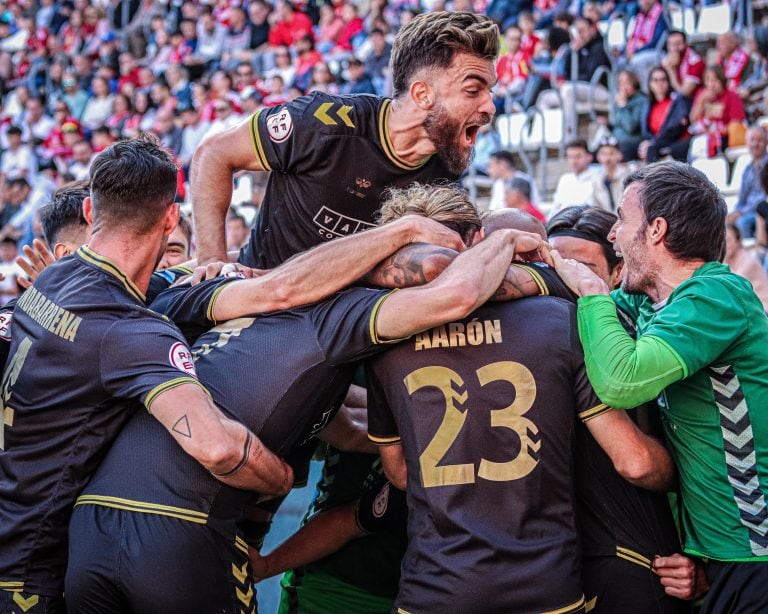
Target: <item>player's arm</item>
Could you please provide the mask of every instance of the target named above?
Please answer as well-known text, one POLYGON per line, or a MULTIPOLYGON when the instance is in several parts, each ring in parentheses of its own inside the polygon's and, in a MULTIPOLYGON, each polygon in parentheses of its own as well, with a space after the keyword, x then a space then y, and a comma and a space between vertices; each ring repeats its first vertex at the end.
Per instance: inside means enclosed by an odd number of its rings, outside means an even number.
POLYGON ((268 273, 255 278, 228 285, 217 295, 212 311, 215 321, 222 321, 250 314, 272 312, 319 301, 353 283, 377 263, 408 243, 427 242, 455 249, 463 249, 460 236, 438 222, 419 216, 406 216, 398 220, 382 226, 320 245, 294 257, 268 273))
POLYGON ((193 156, 190 169, 191 189, 193 201, 193 224, 196 232, 198 263, 204 265, 214 260, 227 261, 225 233, 225 216, 230 204, 232 193, 232 179, 234 172, 239 170, 260 171, 266 170, 254 153, 251 137, 251 121, 247 121, 230 129, 207 137, 198 147, 193 156))
MULTIPOLYGON (((422 285, 430 282, 443 272, 459 253, 450 249, 427 244, 414 244, 402 248, 378 264, 361 278, 362 283, 384 288, 404 288, 422 285)), ((551 292, 552 288, 547 288, 547 282, 551 283, 551 279, 543 280, 533 269, 512 264, 509 268, 497 290, 491 298, 495 301, 504 301, 539 295, 544 293, 562 295, 562 291, 551 292)), ((555 285, 565 290, 564 284, 560 282, 555 285)))
POLYGON ((407 485, 407 470, 405 456, 401 443, 399 442, 379 445, 378 449, 385 473, 390 482, 397 488, 404 491, 407 485))
POLYGON ((316 435, 317 438, 344 452, 360 452, 374 454, 378 453, 376 447, 368 438, 366 412, 364 408, 359 412, 342 405, 331 422, 316 435))
POLYGON ((441 275, 427 285, 405 289, 390 295, 382 304, 376 319, 376 331, 378 339, 402 339, 436 325, 465 317, 489 299, 498 288, 508 271, 510 264, 516 253, 529 253, 542 248, 543 243, 538 235, 512 230, 501 230, 494 233, 456 258, 441 275))
POLYGON ((652 490, 667 491, 675 487, 677 474, 674 463, 668 451, 659 441, 643 433, 634 423, 625 412, 609 409, 590 418, 585 418, 585 424, 597 442, 610 458, 617 472, 626 480, 636 486, 652 490))
POLYGON ((222 482, 231 486, 273 495, 284 494, 290 489, 293 481, 292 471, 288 465, 266 448, 258 438, 242 424, 224 416, 201 386, 191 383, 184 383, 161 392, 147 402, 147 408, 154 417, 158 419, 183 449, 222 482))
POLYGON ((257 550, 249 547, 249 553, 253 570, 254 580, 259 581, 318 560, 335 552, 352 540, 366 535, 356 522, 356 502, 335 507, 312 518, 294 534, 277 548, 265 556, 261 556, 257 550))

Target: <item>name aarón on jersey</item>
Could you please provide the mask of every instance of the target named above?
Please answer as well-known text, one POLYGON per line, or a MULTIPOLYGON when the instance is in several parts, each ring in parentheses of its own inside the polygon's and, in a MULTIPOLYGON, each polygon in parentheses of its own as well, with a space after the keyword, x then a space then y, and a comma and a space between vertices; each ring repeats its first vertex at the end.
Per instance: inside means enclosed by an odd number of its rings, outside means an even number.
POLYGON ((430 349, 472 346, 478 346, 484 344, 491 344, 502 343, 502 334, 500 320, 480 320, 474 319, 467 323, 459 322, 453 322, 435 327, 427 331, 415 335, 415 351, 430 349))

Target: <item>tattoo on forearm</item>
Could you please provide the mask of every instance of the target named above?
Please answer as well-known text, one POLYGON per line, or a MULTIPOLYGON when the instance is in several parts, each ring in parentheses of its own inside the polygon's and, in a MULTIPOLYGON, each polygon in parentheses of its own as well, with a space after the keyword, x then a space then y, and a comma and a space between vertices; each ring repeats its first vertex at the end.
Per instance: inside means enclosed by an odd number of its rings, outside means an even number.
POLYGON ((190 425, 186 414, 178 419, 176 423, 172 426, 172 431, 181 435, 188 438, 192 437, 190 425))
POLYGON ((366 276, 366 281, 375 285, 386 287, 408 287, 426 284, 430 280, 425 277, 424 266, 425 260, 430 256, 441 254, 451 258, 455 257, 455 252, 449 249, 426 244, 415 244, 402 249, 386 259, 366 276))
POLYGON ((501 284, 492 297, 493 301, 501 301, 512 300, 529 296, 535 296, 540 294, 540 290, 529 273, 518 267, 511 267, 501 284))

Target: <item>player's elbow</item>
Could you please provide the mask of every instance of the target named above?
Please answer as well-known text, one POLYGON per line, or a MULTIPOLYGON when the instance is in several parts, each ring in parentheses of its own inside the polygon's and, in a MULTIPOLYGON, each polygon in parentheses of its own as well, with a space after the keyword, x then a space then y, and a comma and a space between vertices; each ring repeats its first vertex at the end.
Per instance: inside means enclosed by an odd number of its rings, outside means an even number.
POLYGON ((226 144, 220 142, 221 137, 221 133, 205 137, 193 153, 191 163, 191 167, 195 169, 205 167, 226 165, 226 153, 227 149, 226 144))
POLYGON ((425 256, 422 262, 422 273, 425 280, 428 283, 438 277, 448 266, 454 259, 454 257, 445 253, 434 253, 427 256, 425 256))
POLYGON ((614 467, 619 474, 626 480, 634 484, 642 484, 646 483, 653 478, 656 472, 656 468, 651 453, 643 447, 624 452, 619 458, 614 459, 614 467))
POLYGON ((210 443, 193 454, 200 464, 212 473, 219 475, 224 475, 228 473, 241 462, 243 454, 243 450, 242 446, 233 441, 223 441, 210 443))

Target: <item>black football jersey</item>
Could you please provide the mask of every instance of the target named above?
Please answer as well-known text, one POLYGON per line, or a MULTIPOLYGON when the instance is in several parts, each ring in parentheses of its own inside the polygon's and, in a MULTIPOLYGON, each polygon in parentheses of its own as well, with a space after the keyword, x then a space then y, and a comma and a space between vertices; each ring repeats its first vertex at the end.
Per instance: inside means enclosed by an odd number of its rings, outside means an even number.
POLYGON ((73 503, 118 432, 138 407, 151 408, 152 401, 164 390, 182 383, 198 383, 186 342, 172 323, 144 306, 145 297, 116 265, 83 246, 77 253, 48 267, 18 300, 13 313, 12 340, 2 384, 4 426, 0 433, 0 588, 16 589, 43 595, 58 596, 62 594, 67 550, 67 528, 73 503))
POLYGON ((412 165, 397 156, 388 135, 387 129, 392 100, 367 95, 334 96, 316 92, 283 105, 260 110, 250 118, 251 136, 255 156, 264 168, 272 171, 258 219, 249 242, 241 251, 240 262, 252 267, 273 268, 293 255, 325 241, 355 233, 373 226, 383 192, 389 187, 404 187, 414 182, 456 181, 457 176, 449 172, 438 156, 432 156, 423 165, 412 165))
MULTIPOLYGON (((379 351, 382 347, 375 335, 375 316, 388 291, 357 288, 343 291, 320 303, 255 318, 241 318, 221 323, 199 337, 192 350, 198 375, 206 383, 214 401, 227 415, 244 423, 276 454, 289 458, 329 423, 342 402, 358 361, 379 351)), ((161 426, 138 414, 125 426, 77 504, 106 505, 134 511, 171 515, 188 521, 206 524, 228 538, 234 533, 234 524, 250 501, 250 493, 225 486, 187 455, 161 426)), ((188 301, 172 301, 174 312, 187 321, 204 320, 221 284, 203 283, 188 290, 188 301)))
POLYGON ((397 607, 406 612, 571 612, 583 606, 573 495, 573 449, 577 415, 596 415, 608 409, 596 397, 587 379, 577 332, 574 306, 561 298, 535 297, 507 303, 486 304, 466 319, 433 328, 406 341, 372 361, 369 368, 369 432, 372 440, 382 444, 401 442, 405 455, 408 475, 409 543, 403 562, 397 607))

